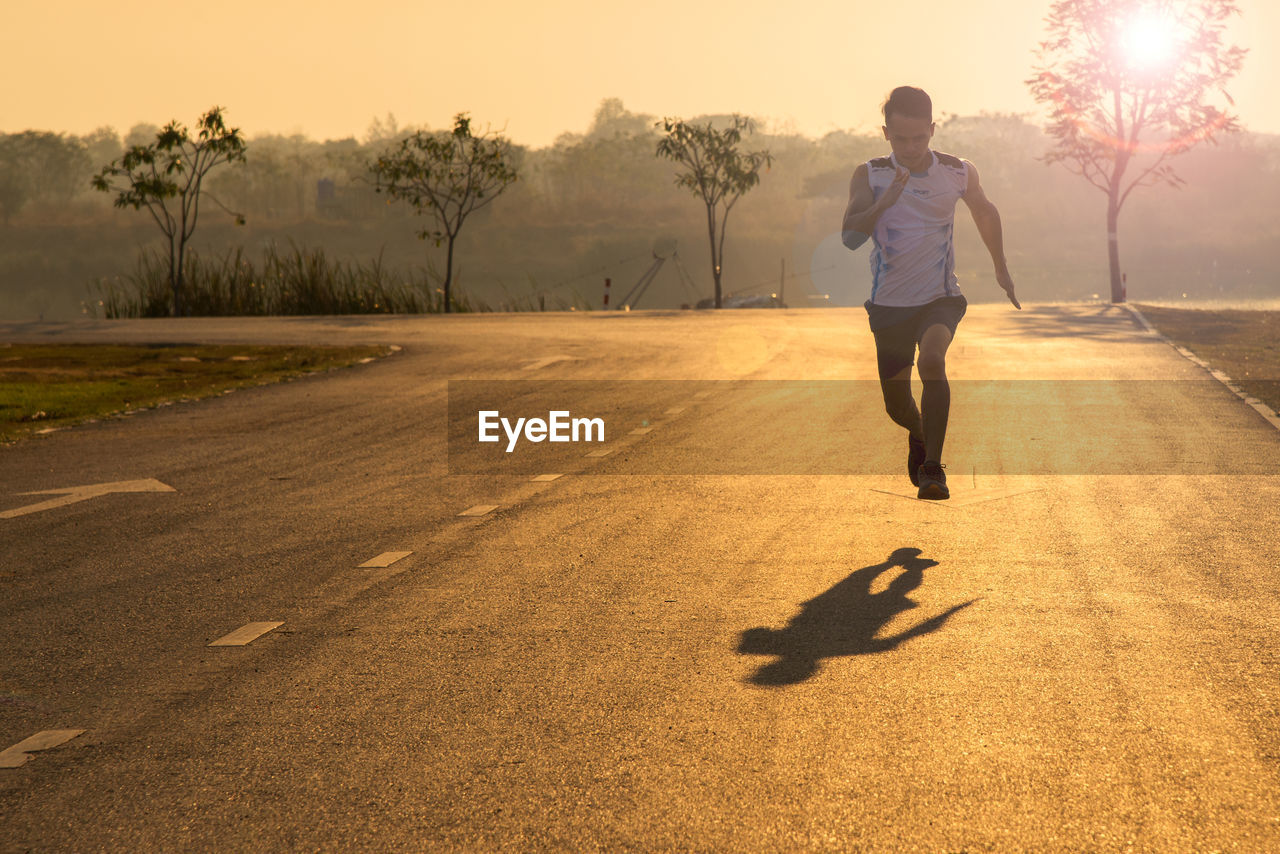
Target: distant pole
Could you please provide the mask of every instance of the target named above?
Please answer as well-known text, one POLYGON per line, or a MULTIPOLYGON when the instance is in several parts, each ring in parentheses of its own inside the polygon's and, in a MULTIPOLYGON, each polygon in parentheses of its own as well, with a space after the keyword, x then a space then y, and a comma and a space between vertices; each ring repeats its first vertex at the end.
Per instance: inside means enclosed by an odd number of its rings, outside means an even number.
POLYGON ((777 299, 778 306, 782 306, 784 300, 785 274, 785 257, 781 259, 781 267, 780 280, 777 299))
POLYGON ((609 306, 609 299, 611 279, 606 277, 605 281, 603 303, 604 310, 608 310, 609 306))

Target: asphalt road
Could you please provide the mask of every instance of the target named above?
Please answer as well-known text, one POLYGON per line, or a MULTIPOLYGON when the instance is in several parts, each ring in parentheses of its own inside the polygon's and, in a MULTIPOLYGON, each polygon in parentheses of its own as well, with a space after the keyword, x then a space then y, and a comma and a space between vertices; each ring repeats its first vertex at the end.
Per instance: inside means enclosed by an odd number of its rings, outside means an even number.
POLYGON ((873 348, 862 310, 767 311, 0 324, 0 340, 396 343, 401 351, 372 364, 52 433, 0 451, 0 751, 44 730, 85 730, 0 775, 0 843, 4 850, 495 850, 1280 851, 1280 432, 1116 308, 972 306, 948 359, 955 390, 947 450, 951 502, 915 501, 901 464, 906 444, 875 401, 873 348), (458 383, 508 380, 514 407, 573 386, 573 412, 607 416, 604 444, 527 444, 508 457, 468 439, 458 383), (174 491, 107 494, 23 515, 3 514, 55 496, 23 493, 153 478, 174 491), (244 647, 209 647, 217 638, 256 620, 283 623, 244 647), (413 553, 383 569, 357 566, 390 550, 413 553))

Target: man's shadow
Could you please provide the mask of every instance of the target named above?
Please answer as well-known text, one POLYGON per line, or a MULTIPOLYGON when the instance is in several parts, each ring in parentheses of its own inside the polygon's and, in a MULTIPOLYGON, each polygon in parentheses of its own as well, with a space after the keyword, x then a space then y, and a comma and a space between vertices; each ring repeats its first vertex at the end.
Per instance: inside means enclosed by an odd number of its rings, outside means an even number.
POLYGON ((907 640, 939 630, 950 617, 977 600, 965 602, 894 635, 878 638, 876 633, 901 612, 920 606, 906 595, 922 584, 924 570, 937 565, 936 561, 920 558, 921 549, 901 548, 894 551, 885 562, 859 569, 827 591, 804 603, 801 612, 781 631, 759 626, 742 632, 737 650, 740 654, 778 656, 777 660, 761 666, 749 681, 761 686, 784 686, 799 683, 815 674, 822 659, 891 651, 907 640), (882 593, 871 594, 871 586, 878 576, 895 567, 903 569, 882 593))

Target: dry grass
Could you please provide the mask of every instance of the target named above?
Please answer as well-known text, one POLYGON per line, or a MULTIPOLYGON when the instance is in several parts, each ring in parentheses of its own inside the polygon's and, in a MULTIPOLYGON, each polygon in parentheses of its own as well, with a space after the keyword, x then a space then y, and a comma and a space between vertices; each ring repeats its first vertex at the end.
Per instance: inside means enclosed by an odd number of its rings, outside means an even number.
POLYGON ((388 354, 389 348, 376 346, 320 347, 172 345, 50 345, 0 344, 0 442, 9 443, 37 432, 181 400, 208 397, 235 388, 278 381, 308 373, 350 365, 362 359, 388 354))

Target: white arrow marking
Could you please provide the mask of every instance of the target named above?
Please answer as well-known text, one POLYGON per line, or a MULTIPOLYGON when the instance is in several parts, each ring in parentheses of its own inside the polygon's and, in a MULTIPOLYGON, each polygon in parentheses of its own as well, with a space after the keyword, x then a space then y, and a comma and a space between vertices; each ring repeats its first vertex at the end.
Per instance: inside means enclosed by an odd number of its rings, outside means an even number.
POLYGON ((62 495, 60 497, 1 512, 0 519, 11 518, 56 508, 112 493, 175 492, 175 489, 155 479, 148 479, 114 482, 22 493, 19 495, 62 495))
POLYGON ((906 491, 875 489, 871 490, 884 494, 895 495, 939 507, 955 508, 1042 491, 1038 488, 1002 488, 988 487, 973 489, 957 489, 951 499, 937 500, 919 499, 916 490, 906 491))
POLYGON ((581 360, 577 357, 561 355, 556 355, 532 361, 522 368, 527 371, 539 369, 561 361, 576 361, 581 360))
POLYGON ((32 758, 29 753, 54 748, 85 732, 79 728, 69 730, 53 730, 41 731, 14 745, 0 753, 0 768, 18 768, 32 758))

